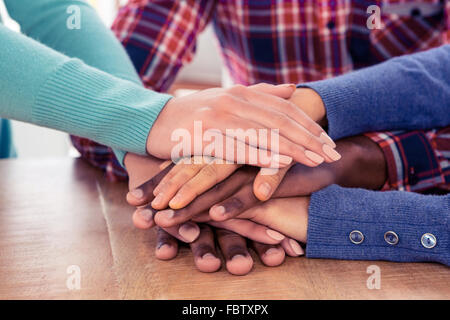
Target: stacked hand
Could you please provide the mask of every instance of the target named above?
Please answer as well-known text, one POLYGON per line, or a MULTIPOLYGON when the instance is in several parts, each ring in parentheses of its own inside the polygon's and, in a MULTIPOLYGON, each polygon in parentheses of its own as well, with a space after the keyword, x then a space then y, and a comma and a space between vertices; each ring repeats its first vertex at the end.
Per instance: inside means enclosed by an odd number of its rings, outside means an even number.
MULTIPOLYGON (((190 244, 197 269, 206 272, 217 271, 221 263, 215 247, 214 235, 223 255, 229 272, 235 274, 246 274, 251 270, 253 262, 247 247, 246 237, 263 263, 269 266, 282 264, 286 254, 296 256, 302 255, 304 251, 297 241, 306 244, 309 199, 312 193, 334 183, 350 187, 380 188, 385 180, 384 158, 377 146, 365 137, 354 137, 338 142, 336 150, 344 157, 339 162, 329 161, 318 166, 307 162, 289 164, 278 170, 267 168, 260 171, 255 167, 230 163, 222 163, 208 157, 195 157, 174 164, 153 158, 128 154, 125 161, 130 178, 130 191, 126 198, 130 204, 138 207, 133 216, 134 224, 139 228, 146 229, 158 225, 156 256, 161 259, 170 259, 176 256, 178 248, 177 239, 190 244)), ((314 120, 323 124, 325 120, 325 110, 319 96, 309 89, 297 89, 290 100, 303 108, 314 120)), ((304 160, 294 156, 295 161, 304 160)))

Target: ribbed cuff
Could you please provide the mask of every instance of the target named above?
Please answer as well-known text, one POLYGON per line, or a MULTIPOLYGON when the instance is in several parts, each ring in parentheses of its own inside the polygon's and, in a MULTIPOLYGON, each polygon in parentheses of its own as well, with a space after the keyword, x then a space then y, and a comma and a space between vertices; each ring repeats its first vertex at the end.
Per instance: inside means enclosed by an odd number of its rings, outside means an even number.
POLYGON ((450 250, 449 227, 447 223, 450 210, 450 196, 427 196, 406 192, 378 192, 359 189, 348 189, 333 185, 311 195, 308 217, 308 228, 306 252, 306 256, 310 258, 327 258, 351 260, 383 260, 403 262, 434 261, 450 265, 450 250), (432 233, 437 238, 437 245, 430 249, 424 247, 421 243, 421 237, 426 233, 432 233), (388 231, 394 231, 398 236, 399 240, 397 244, 393 245, 387 243, 383 235, 388 231), (355 230, 361 232, 364 236, 363 243, 355 244, 349 239, 350 233, 355 230))
POLYGON ((341 81, 336 81, 336 78, 306 83, 298 85, 297 88, 308 88, 317 92, 322 99, 325 107, 328 124, 328 134, 333 139, 338 139, 353 135, 351 128, 347 123, 358 124, 360 121, 360 112, 353 113, 351 108, 355 103, 362 104, 361 95, 354 86, 350 86, 346 81, 344 86, 341 81))
POLYGON ((117 78, 91 67, 87 66, 77 59, 72 59, 60 67, 46 82, 40 90, 35 101, 32 114, 34 123, 91 139, 99 143, 118 149, 143 155, 147 154, 146 149, 146 143, 149 132, 158 115, 171 96, 151 91, 131 82, 117 78))

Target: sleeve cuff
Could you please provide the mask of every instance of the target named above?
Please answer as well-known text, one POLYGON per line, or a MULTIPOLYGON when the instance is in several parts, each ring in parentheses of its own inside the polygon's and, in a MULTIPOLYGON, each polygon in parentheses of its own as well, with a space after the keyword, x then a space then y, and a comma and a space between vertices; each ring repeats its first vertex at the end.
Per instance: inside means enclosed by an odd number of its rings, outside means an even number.
POLYGON ((327 258, 351 260, 383 260, 405 262, 434 261, 450 265, 450 235, 448 222, 450 209, 450 196, 427 196, 406 192, 378 192, 359 189, 348 189, 333 185, 311 195, 309 210, 306 256, 310 258, 327 258), (420 239, 427 233, 431 233, 436 237, 437 243, 435 247, 430 249, 423 246, 420 239), (383 238, 387 231, 394 231, 398 236, 399 240, 396 245, 391 245, 383 238), (361 244, 354 244, 350 239, 350 233, 355 230, 359 231, 365 236, 361 244))
POLYGON ((308 88, 317 92, 322 99, 325 106, 328 123, 328 133, 331 138, 336 140, 345 137, 354 135, 347 124, 347 127, 341 124, 349 123, 358 124, 360 121, 359 114, 353 114, 348 111, 348 107, 352 105, 357 101, 361 101, 361 94, 358 93, 358 89, 353 86, 343 85, 333 77, 332 79, 322 80, 298 85, 297 88, 308 88))
POLYGON ((86 65, 76 59, 71 59, 60 67, 46 82, 40 90, 36 98, 32 113, 34 123, 91 139, 99 143, 118 149, 143 155, 147 154, 146 149, 146 141, 151 128, 158 115, 171 96, 151 91, 129 81, 123 80, 86 65))

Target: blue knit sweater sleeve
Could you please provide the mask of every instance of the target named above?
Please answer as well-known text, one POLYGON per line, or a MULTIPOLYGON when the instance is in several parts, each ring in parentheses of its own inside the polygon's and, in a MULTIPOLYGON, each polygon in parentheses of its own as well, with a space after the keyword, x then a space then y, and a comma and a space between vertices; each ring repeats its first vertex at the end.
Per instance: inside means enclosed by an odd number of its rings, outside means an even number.
POLYGON ((414 193, 397 191, 379 192, 360 189, 350 189, 332 185, 312 195, 309 210, 308 233, 306 255, 311 258, 329 258, 355 260, 383 260, 405 262, 432 261, 450 265, 450 195, 441 196, 423 195, 414 193), (394 231, 398 238, 398 244, 389 244, 383 236, 390 231, 394 231), (425 247, 422 238, 426 233, 434 236, 437 244, 431 249, 425 241, 425 247), (350 239, 351 231, 359 231, 364 237, 360 244, 353 243, 350 239))
MULTIPOLYGON (((442 196, 423 195, 405 192, 381 192, 344 188, 334 185, 312 194, 309 210, 308 235, 306 253, 308 257, 359 260, 383 260, 407 262, 424 261, 433 261, 450 265, 450 195, 442 196), (385 237, 386 233, 397 238, 398 242, 385 237), (356 232, 356 241, 351 239, 351 234, 356 232)), ((371 131, 401 129, 411 130, 446 126, 450 124, 450 44, 436 49, 413 55, 396 58, 376 66, 329 80, 315 82, 302 85, 313 89, 321 95, 326 107, 330 135, 335 139, 371 131)))
POLYGON ((416 54, 392 59, 378 65, 331 79, 309 83, 301 85, 315 90, 323 99, 326 109, 330 136, 335 139, 351 136, 371 131, 424 129, 436 127, 444 127, 450 123, 450 44, 441 47, 416 54))

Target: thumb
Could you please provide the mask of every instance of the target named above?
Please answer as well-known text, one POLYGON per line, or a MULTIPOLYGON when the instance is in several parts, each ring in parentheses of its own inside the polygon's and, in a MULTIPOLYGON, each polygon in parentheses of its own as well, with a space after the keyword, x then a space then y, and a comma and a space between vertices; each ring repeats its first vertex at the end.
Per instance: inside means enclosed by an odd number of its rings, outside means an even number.
POLYGON ((287 172, 292 166, 292 164, 285 167, 277 169, 269 168, 261 168, 254 180, 253 186, 253 190, 254 194, 259 200, 264 201, 269 200, 278 187, 282 181, 287 172))

